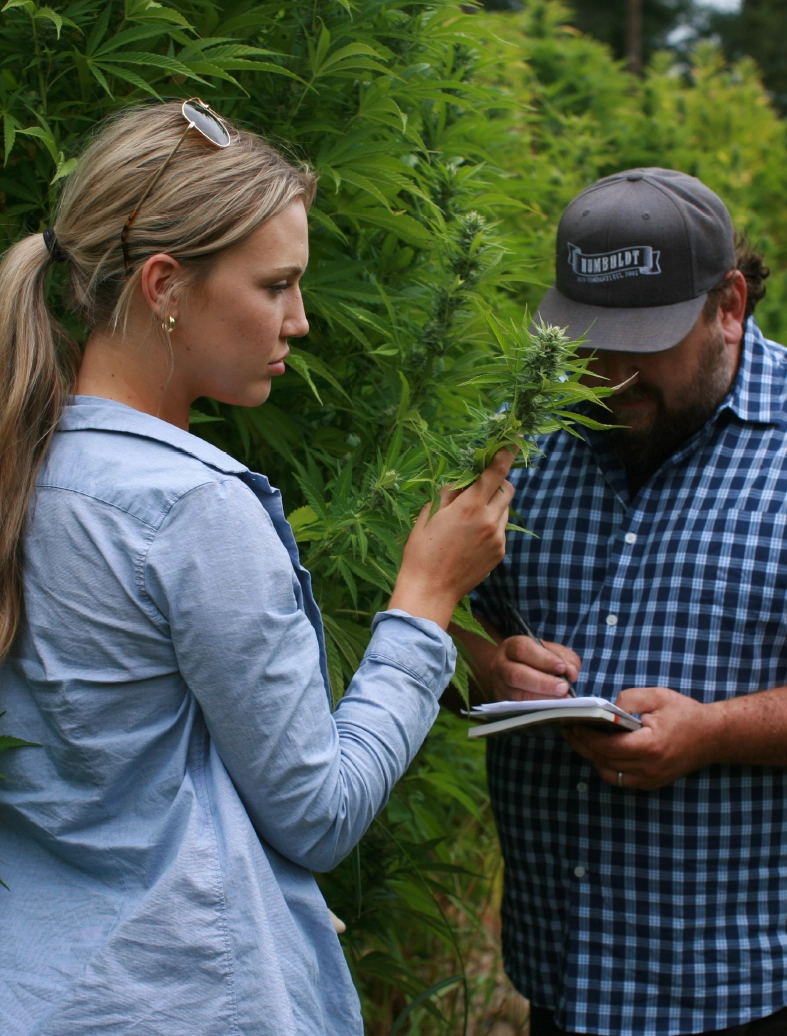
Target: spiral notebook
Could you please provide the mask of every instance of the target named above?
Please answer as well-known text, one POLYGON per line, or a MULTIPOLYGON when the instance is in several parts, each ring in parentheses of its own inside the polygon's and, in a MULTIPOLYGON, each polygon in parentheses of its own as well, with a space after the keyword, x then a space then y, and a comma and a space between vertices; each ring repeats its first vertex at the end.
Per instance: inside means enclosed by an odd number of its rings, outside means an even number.
POLYGON ((488 703, 474 707, 466 714, 472 719, 483 720, 483 725, 471 727, 468 731, 469 738, 488 737, 506 733, 524 733, 547 724, 577 724, 590 725, 613 733, 638 730, 642 725, 638 717, 628 713, 608 700, 598 697, 589 696, 574 698, 548 699, 532 701, 505 701, 488 703))

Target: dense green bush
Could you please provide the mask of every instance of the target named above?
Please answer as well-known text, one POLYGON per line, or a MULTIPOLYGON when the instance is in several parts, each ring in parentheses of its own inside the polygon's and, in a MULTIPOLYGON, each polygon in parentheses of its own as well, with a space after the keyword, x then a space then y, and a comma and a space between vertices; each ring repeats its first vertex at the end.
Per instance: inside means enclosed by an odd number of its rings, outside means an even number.
MULTIPOLYGON (((601 174, 633 164, 671 164, 701 176, 729 202, 736 221, 767 247, 777 271, 766 309, 766 329, 778 335, 782 326, 779 292, 787 266, 780 200, 786 170, 784 128, 770 109, 750 63, 726 70, 713 50, 702 50, 691 70, 675 73, 660 57, 642 83, 625 74, 601 45, 564 26, 565 8, 534 0, 518 15, 466 14, 456 0, 174 0, 166 5, 147 0, 79 0, 43 8, 31 0, 10 0, 0 25, 0 95, 4 132, 0 233, 5 241, 45 226, 80 143, 104 114, 150 98, 201 95, 220 111, 276 141, 315 167, 322 178, 312 217, 312 261, 303 286, 312 330, 293 351, 291 371, 276 383, 272 401, 250 412, 200 400, 193 429, 271 476, 282 488, 326 618, 332 691, 339 696, 363 650, 372 613, 385 603, 399 541, 409 516, 407 447, 418 436, 414 410, 438 432, 461 427, 478 390, 465 383, 492 347, 485 311, 519 317, 550 282, 554 229, 558 215, 573 194, 601 174)), ((399 1031, 456 1034, 488 1012, 499 972, 483 928, 500 875, 480 749, 468 745, 461 721, 445 713, 388 807, 351 858, 321 881, 330 905, 349 924, 343 943, 362 997, 369 1033, 388 1033, 399 1015, 399 1031)))
MULTIPOLYGON (((748 232, 753 243, 764 250, 773 271, 768 297, 757 312, 766 333, 787 342, 787 309, 782 305, 787 265, 787 198, 786 128, 770 104, 753 63, 747 59, 729 68, 717 49, 705 43, 695 51, 691 68, 675 67, 671 54, 658 54, 642 81, 627 74, 609 55, 605 48, 568 25, 567 7, 560 3, 531 0, 522 13, 486 17, 496 57, 482 77, 515 99, 522 115, 507 136, 496 135, 493 153, 496 161, 512 174, 508 191, 526 206, 504 224, 516 237, 517 253, 534 261, 537 280, 546 285, 552 278, 554 228, 561 211, 575 193, 596 178, 632 166, 662 165, 698 176, 725 199, 737 227, 748 232)), ((534 285, 522 294, 522 302, 537 303, 542 288, 534 285)))

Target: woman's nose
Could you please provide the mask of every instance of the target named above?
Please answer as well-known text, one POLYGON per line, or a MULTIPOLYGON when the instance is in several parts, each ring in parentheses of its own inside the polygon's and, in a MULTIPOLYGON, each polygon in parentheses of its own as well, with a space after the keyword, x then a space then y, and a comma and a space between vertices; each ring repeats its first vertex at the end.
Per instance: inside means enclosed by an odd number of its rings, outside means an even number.
POLYGON ((309 331, 309 324, 305 312, 302 299, 299 291, 292 312, 285 317, 282 328, 282 337, 288 338, 291 337, 295 338, 305 336, 309 331))

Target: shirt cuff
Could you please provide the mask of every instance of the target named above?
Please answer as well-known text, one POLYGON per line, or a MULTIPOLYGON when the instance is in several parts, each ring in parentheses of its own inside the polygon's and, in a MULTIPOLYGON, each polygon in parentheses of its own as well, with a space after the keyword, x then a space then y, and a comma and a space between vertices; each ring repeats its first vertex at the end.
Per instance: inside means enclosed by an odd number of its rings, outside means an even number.
POLYGON ((372 638, 363 658, 395 666, 415 677, 439 698, 454 674, 457 651, 451 637, 436 623, 428 619, 415 617, 398 608, 376 613, 372 623, 372 638))

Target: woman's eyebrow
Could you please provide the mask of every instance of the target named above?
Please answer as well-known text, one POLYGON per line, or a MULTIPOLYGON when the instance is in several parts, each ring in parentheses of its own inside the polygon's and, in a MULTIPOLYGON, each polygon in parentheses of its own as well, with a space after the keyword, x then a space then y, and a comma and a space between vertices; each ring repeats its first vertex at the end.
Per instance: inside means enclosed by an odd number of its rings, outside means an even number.
POLYGON ((304 267, 297 265, 292 266, 279 268, 268 272, 265 277, 278 278, 285 276, 296 276, 304 274, 304 267))

